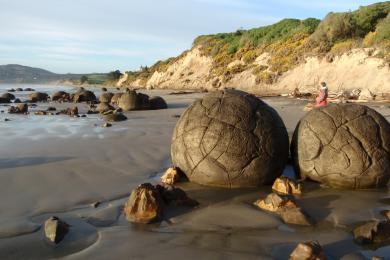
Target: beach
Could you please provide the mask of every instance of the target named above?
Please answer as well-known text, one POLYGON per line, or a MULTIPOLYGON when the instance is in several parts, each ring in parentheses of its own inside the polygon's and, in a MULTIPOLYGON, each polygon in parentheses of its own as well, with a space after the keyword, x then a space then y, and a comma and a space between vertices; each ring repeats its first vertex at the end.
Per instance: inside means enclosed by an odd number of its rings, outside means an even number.
MULTIPOLYGON (((140 90, 151 96, 161 96, 168 102, 168 109, 160 110, 126 112, 127 121, 115 122, 111 128, 102 128, 104 122, 99 114, 76 118, 59 115, 48 116, 0 114, 0 206, 0 259, 35 259, 63 257, 71 259, 170 259, 176 257, 211 259, 286 259, 299 241, 318 240, 327 254, 337 260, 347 255, 360 254, 366 257, 390 255, 390 246, 378 248, 364 248, 354 243, 351 229, 366 221, 381 218, 380 211, 389 208, 390 197, 387 189, 380 190, 350 191, 325 188, 310 182, 304 182, 305 191, 297 200, 316 221, 315 227, 298 227, 284 224, 278 216, 257 209, 251 204, 256 200, 264 197, 272 191, 269 186, 253 189, 225 189, 205 187, 191 183, 178 184, 192 198, 201 204, 194 209, 169 208, 161 223, 146 225, 135 225, 128 222, 122 214, 122 208, 132 189, 145 182, 157 183, 165 170, 171 166, 170 149, 172 133, 179 116, 195 99, 203 97, 204 92, 169 96, 170 90, 140 90), (59 245, 52 247, 44 241, 42 222, 52 215, 59 216, 71 225, 71 231, 59 245), (91 204, 99 202, 97 208, 91 204)), ((305 113, 303 109, 309 101, 280 97, 266 97, 264 101, 275 108, 285 123, 290 136, 299 120, 305 113)), ((390 120, 390 103, 365 103, 373 108, 390 120)), ((53 105, 57 107, 71 107, 75 104, 38 103, 38 108, 32 108, 31 112, 53 105)), ((86 113, 87 105, 80 102, 77 106, 81 114, 86 113)), ((294 176, 292 165, 286 165, 285 175, 294 176)), ((50 94, 59 88, 54 87, 41 87, 50 94)), ((14 86, 9 85, 0 87, 1 91, 14 86)), ((0 110, 8 110, 2 105, 0 110)))

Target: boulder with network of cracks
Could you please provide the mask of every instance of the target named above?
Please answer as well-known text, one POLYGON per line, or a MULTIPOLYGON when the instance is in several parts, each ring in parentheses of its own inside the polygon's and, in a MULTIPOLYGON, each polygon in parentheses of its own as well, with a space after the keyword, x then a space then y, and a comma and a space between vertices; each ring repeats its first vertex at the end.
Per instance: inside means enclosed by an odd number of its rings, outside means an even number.
POLYGON ((356 189, 367 188, 374 188, 386 186, 390 177, 390 124, 382 115, 369 107, 353 104, 333 104, 315 109, 308 113, 305 117, 301 119, 294 133, 291 148, 295 169, 302 179, 307 178, 326 184, 332 187, 356 189))
POLYGON ((288 157, 288 135, 284 123, 275 110, 253 95, 240 91, 228 89, 207 94, 204 98, 196 101, 184 112, 176 125, 173 135, 171 147, 171 152, 173 164, 184 172, 190 181, 203 185, 224 187, 228 188, 253 187, 270 184, 281 175, 288 157))

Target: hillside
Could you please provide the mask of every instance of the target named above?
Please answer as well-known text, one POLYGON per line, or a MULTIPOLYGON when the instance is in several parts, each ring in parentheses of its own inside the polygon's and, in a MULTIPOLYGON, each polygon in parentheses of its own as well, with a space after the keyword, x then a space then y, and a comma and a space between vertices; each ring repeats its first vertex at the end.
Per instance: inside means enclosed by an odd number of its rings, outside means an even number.
POLYGON ((44 83, 67 82, 75 84, 79 84, 82 76, 86 76, 89 84, 103 84, 108 80, 107 73, 83 74, 57 74, 43 69, 13 64, 7 65, 0 65, 0 83, 44 83))
POLYGON ((138 71, 127 72, 127 80, 123 80, 123 85, 136 87, 157 88, 168 88, 215 89, 229 87, 233 87, 255 92, 266 92, 281 93, 289 91, 297 87, 304 90, 314 90, 319 81, 327 81, 333 90, 357 88, 367 88, 376 92, 390 92, 390 1, 362 7, 355 11, 342 13, 330 13, 322 20, 310 18, 304 20, 292 19, 285 19, 273 25, 247 30, 239 30, 235 32, 199 36, 194 40, 192 48, 184 52, 180 56, 158 62, 149 68, 145 67, 138 71))

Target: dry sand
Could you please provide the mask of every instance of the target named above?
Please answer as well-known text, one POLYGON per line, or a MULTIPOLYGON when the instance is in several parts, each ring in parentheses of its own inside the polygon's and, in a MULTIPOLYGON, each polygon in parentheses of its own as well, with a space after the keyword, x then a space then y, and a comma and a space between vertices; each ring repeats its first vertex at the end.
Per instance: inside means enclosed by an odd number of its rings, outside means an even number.
MULTIPOLYGON (((167 95, 168 91, 150 91, 150 95, 162 95, 170 105, 168 110, 127 112, 128 121, 116 123, 110 128, 99 127, 104 123, 97 114, 84 118, 71 118, 64 116, 27 116, 0 114, 0 209, 0 259, 41 259, 61 257, 73 259, 169 259, 173 257, 193 259, 286 259, 298 242, 317 239, 324 247, 327 254, 337 260, 348 254, 360 252, 369 258, 374 255, 390 256, 390 246, 374 250, 362 248, 352 242, 351 229, 363 221, 380 218, 380 210, 389 208, 390 198, 387 190, 375 191, 346 191, 321 188, 312 183, 305 184, 308 189, 298 200, 317 222, 315 227, 303 228, 283 224, 277 216, 260 211, 252 206, 252 202, 270 192, 270 187, 232 190, 208 188, 189 183, 179 185, 193 198, 200 202, 200 207, 190 210, 182 208, 168 210, 165 221, 151 225, 134 225, 127 223, 120 211, 131 190, 139 184, 145 182, 155 182, 170 163, 170 139, 177 118, 191 102, 203 94, 167 95), (42 224, 50 215, 57 215, 71 224, 71 231, 57 247, 53 248, 44 242, 42 224), (95 201, 103 202, 96 209, 90 205, 95 201), (6 117, 13 121, 4 122, 6 117)), ((266 98, 266 102, 275 107, 286 123, 288 129, 291 133, 300 117, 304 115, 303 108, 308 102, 284 98, 266 98)), ((390 119, 390 104, 369 104, 374 108, 390 119)), ((290 166, 286 166, 286 174, 293 174, 290 166)), ((85 112, 85 105, 79 105, 81 110, 85 112)))

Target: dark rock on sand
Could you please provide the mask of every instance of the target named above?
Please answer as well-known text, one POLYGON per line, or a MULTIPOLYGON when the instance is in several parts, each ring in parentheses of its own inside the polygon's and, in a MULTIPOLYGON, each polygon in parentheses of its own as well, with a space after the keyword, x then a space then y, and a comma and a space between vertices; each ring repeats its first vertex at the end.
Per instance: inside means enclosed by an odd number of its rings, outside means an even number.
POLYGON ((112 98, 114 94, 109 92, 105 92, 107 93, 102 93, 99 98, 99 101, 103 103, 110 103, 112 98))
POLYGON ((326 256, 320 244, 316 241, 313 241, 309 242, 299 243, 292 253, 291 254, 289 259, 292 260, 325 260, 326 256))
POLYGON ((107 123, 107 122, 103 124, 102 127, 106 128, 111 127, 112 127, 112 124, 111 123, 107 123))
POLYGON ((168 107, 166 101, 161 97, 157 96, 149 99, 150 104, 150 108, 154 110, 163 109, 167 109, 168 107))
POLYGON ((103 112, 111 111, 115 110, 115 108, 109 104, 107 103, 101 103, 103 102, 99 103, 95 109, 97 111, 100 113, 105 113, 103 112))
POLYGON ((184 206, 193 207, 198 205, 200 204, 196 201, 188 197, 185 191, 177 187, 175 187, 171 185, 158 185, 156 186, 160 193, 164 201, 167 205, 178 206, 184 206))
POLYGON ((161 197, 159 190, 155 187, 149 183, 144 183, 133 190, 128 200, 125 205, 124 209, 124 213, 128 221, 136 223, 149 223, 161 220, 163 215, 163 211, 164 203, 161 197))
POLYGON ((52 101, 69 102, 71 100, 70 95, 70 94, 64 91, 60 91, 53 93, 51 98, 52 100, 52 101))
POLYGON ((65 236, 68 232, 69 230, 69 226, 67 223, 55 216, 51 216, 48 220, 45 221, 44 228, 44 232, 46 239, 52 243, 57 244, 62 241, 65 236))
POLYGON ((9 92, 15 92, 15 89, 13 88, 6 90, 9 92))
POLYGON ((390 221, 388 220, 378 221, 380 220, 374 220, 376 221, 371 221, 358 227, 353 230, 353 233, 355 241, 361 244, 378 244, 380 245, 385 244, 389 244, 390 242, 390 221))
POLYGON ((56 111, 56 108, 51 106, 47 107, 46 111, 56 111))
POLYGON ((15 106, 11 106, 8 111, 8 112, 12 114, 13 113, 27 113, 28 111, 28 105, 25 103, 21 103, 15 106))
POLYGON ((245 92, 233 90, 226 90, 207 94, 202 100, 195 101, 182 115, 175 128, 172 141, 171 152, 173 164, 181 169, 186 174, 190 181, 205 185, 227 187, 227 188, 259 186, 265 184, 270 184, 281 175, 288 158, 288 135, 284 123, 275 110, 259 99, 245 92))
POLYGON ((353 104, 332 104, 321 108, 312 110, 299 123, 294 134, 291 149, 296 171, 303 178, 308 178, 335 187, 356 189, 382 187, 388 183, 390 175, 390 125, 384 117, 374 110, 365 106, 353 104))
POLYGON ((18 98, 17 98, 12 102, 15 103, 21 103, 21 100, 18 98))
POLYGON ((114 113, 110 114, 104 115, 104 120, 110 122, 114 122, 123 121, 127 120, 127 117, 121 113, 114 113))
POLYGON ((16 88, 16 91, 20 92, 24 90, 21 88, 16 88))
POLYGON ((61 111, 60 110, 60 114, 63 114, 71 116, 78 116, 79 112, 78 114, 78 107, 76 106, 72 108, 67 108, 61 111))
POLYGON ((46 102, 48 98, 49 97, 47 93, 41 92, 35 92, 29 95, 29 102, 34 102, 32 103, 39 102, 46 102))
POLYGON ((15 96, 13 94, 9 93, 5 93, 0 96, 3 98, 5 98, 10 100, 14 100, 15 98, 15 96))
POLYGON ((281 217, 286 224, 300 225, 303 226, 309 226, 313 225, 314 222, 312 218, 304 211, 299 207, 294 206, 292 207, 284 207, 279 211, 278 212, 281 217))
POLYGON ((81 89, 73 95, 73 102, 77 102, 75 103, 82 102, 93 102, 97 100, 95 95, 92 91, 81 89))
POLYGON ((24 91, 36 91, 32 88, 25 88, 24 91))
POLYGON ((104 92, 108 91, 107 90, 106 86, 105 88, 104 86, 101 90, 104 92))

